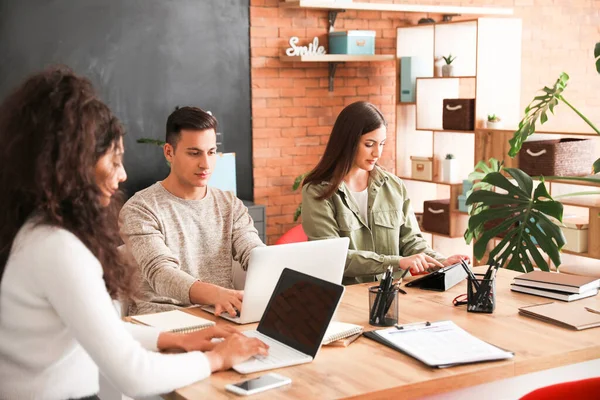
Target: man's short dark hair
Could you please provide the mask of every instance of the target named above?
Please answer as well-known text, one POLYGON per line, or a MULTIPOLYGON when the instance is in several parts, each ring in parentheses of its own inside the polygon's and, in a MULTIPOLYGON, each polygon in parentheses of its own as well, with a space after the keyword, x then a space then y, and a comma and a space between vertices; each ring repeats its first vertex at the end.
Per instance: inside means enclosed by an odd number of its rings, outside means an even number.
POLYGON ((166 125, 166 142, 175 147, 180 137, 182 130, 187 130, 202 131, 210 129, 217 130, 217 119, 207 112, 197 107, 176 107, 175 111, 168 117, 166 125))

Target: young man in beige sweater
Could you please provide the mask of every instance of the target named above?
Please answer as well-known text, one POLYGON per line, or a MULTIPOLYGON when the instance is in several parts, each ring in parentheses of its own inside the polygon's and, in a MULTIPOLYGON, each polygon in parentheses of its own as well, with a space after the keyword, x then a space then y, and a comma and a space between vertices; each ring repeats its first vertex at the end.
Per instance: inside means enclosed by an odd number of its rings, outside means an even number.
POLYGON ((235 315, 235 309, 240 310, 243 297, 243 291, 233 290, 232 258, 240 263, 243 269, 247 268, 250 253, 253 248, 264 245, 260 239, 246 207, 233 193, 210 188, 207 184, 216 162, 216 134, 217 120, 210 114, 196 107, 183 107, 175 110, 167 119, 164 155, 172 167, 168 177, 137 193, 125 204, 120 214, 121 235, 130 253, 139 267, 141 278, 141 298, 135 300, 129 311, 132 315, 162 311, 198 304, 215 306, 217 314, 224 312, 235 315))

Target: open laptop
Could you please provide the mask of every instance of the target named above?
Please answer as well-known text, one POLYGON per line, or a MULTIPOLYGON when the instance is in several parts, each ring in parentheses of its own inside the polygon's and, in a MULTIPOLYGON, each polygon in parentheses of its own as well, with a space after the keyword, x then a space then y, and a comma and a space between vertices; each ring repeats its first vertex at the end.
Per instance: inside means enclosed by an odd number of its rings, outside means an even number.
MULTIPOLYGON (((349 243, 348 237, 278 245, 255 248, 251 251, 244 289, 244 297, 241 309, 238 316, 232 316, 225 312, 220 316, 238 324, 254 323, 260 321, 270 297, 284 268, 288 268, 337 284, 341 284, 345 267, 349 243)), ((202 309, 214 314, 214 306, 203 306, 202 309)))
POLYGON ((328 326, 339 304, 345 289, 342 285, 329 282, 291 269, 285 268, 282 273, 256 330, 242 332, 245 336, 257 338, 269 345, 269 356, 256 356, 240 364, 234 365, 233 369, 240 373, 245 374, 311 362, 319 350, 328 326))

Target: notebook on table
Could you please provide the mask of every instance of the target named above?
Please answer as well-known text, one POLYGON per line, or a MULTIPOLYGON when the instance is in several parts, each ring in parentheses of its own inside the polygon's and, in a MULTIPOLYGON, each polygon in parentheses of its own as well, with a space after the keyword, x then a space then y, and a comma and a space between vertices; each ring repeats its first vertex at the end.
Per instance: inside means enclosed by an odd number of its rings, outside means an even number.
POLYGON ((519 308, 519 314, 568 328, 580 330, 597 327, 600 327, 600 315, 589 311, 585 307, 574 304, 568 304, 552 302, 548 303, 523 307, 519 308))
POLYGON ((513 357, 514 353, 504 350, 477 338, 450 321, 431 322, 403 325, 364 333, 365 336, 389 347, 412 357, 431 367, 442 368, 471 363, 509 359, 513 357))
POLYGON ((142 324, 154 327, 163 331, 168 331, 176 333, 187 333, 207 328, 215 325, 215 322, 178 310, 174 310, 164 312, 149 314, 130 316, 131 319, 142 324))
POLYGON ((542 271, 534 271, 514 277, 514 284, 521 286, 534 287, 542 289, 546 289, 578 294, 586 292, 593 289, 597 289, 600 285, 600 279, 594 277, 590 277, 542 271))
POLYGON ((363 327, 359 325, 348 323, 333 321, 328 327, 323 340, 323 345, 327 345, 331 344, 336 341, 344 339, 355 335, 359 335, 363 331, 363 327))
POLYGON ((569 302, 597 295, 599 290, 596 288, 580 293, 572 293, 560 291, 546 289, 542 289, 530 287, 511 284, 511 290, 517 292, 535 295, 564 301, 569 302))

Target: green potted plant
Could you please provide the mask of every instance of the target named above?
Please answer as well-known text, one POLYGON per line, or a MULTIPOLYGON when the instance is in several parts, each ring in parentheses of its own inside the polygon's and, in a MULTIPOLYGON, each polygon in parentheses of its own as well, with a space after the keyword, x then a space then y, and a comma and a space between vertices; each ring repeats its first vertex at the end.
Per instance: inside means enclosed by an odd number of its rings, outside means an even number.
POLYGON ((443 161, 442 170, 442 178, 444 182, 455 182, 460 181, 458 160, 455 158, 454 154, 448 153, 443 161))
MULTIPOLYGON (((557 199, 577 195, 600 195, 599 190, 560 195, 553 198, 546 189, 544 177, 540 177, 539 185, 534 188, 534 180, 521 170, 514 168, 504 168, 495 160, 490 160, 491 164, 499 168, 489 168, 481 161, 468 179, 477 182, 469 196, 466 203, 470 206, 468 228, 465 233, 465 240, 469 243, 474 240, 474 257, 480 260, 486 255, 489 242, 498 239, 498 235, 505 234, 499 243, 493 247, 487 256, 487 263, 519 271, 532 271, 535 266, 548 272, 549 266, 540 250, 549 256, 554 265, 558 267, 561 263, 560 252, 565 243, 564 235, 555 221, 562 224, 563 206, 557 199), (487 221, 500 221, 491 228, 485 226, 487 221)), ((525 115, 513 137, 509 142, 511 146, 509 154, 512 158, 518 153, 524 141, 535 132, 535 127, 538 119, 542 125, 548 118, 547 112, 553 113, 553 108, 562 102, 566 104, 600 135, 600 130, 587 118, 563 97, 569 76, 563 72, 552 88, 544 87, 542 95, 536 96, 525 110, 525 115)), ((559 179, 591 183, 600 185, 600 176, 590 177, 561 177, 559 179)), ((595 45, 596 70, 600 73, 600 42, 595 45)), ((594 162, 592 169, 594 174, 600 173, 600 158, 594 162)), ((545 177, 550 179, 559 177, 545 177)))
POLYGON ((488 114, 486 123, 486 127, 490 129, 500 129, 502 126, 502 122, 500 117, 495 114, 488 114))
POLYGON ((451 54, 447 55, 449 56, 443 56, 442 58, 444 59, 445 63, 446 64, 442 66, 442 76, 445 77, 450 77, 454 76, 454 65, 452 65, 452 62, 457 58, 451 54))

